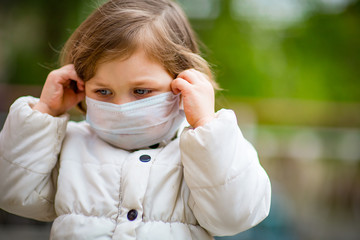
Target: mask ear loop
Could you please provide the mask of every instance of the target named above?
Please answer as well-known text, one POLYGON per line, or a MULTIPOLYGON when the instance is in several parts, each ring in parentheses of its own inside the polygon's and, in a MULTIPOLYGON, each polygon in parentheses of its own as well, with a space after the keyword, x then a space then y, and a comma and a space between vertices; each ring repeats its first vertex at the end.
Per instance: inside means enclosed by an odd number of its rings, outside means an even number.
POLYGON ((179 108, 180 110, 184 110, 183 102, 183 98, 181 94, 180 95, 179 108))

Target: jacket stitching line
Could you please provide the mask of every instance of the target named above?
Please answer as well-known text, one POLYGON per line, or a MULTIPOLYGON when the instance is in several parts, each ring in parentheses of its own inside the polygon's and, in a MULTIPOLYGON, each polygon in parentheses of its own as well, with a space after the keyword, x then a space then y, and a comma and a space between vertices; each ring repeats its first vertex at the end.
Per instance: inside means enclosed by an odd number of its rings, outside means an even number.
POLYGON ((3 157, 1 159, 6 162, 7 162, 12 165, 14 165, 23 169, 29 172, 31 172, 37 174, 43 175, 47 175, 51 173, 51 171, 47 172, 41 172, 35 171, 19 164, 20 163, 13 162, 8 160, 3 157))
POLYGON ((178 221, 166 221, 158 220, 144 219, 143 217, 143 221, 144 223, 149 222, 155 222, 169 224, 181 224, 193 226, 197 227, 201 227, 200 225, 196 224, 189 223, 178 221))
POLYGON ((71 212, 73 213, 65 213, 58 215, 57 214, 57 219, 63 218, 67 216, 71 216, 73 215, 77 216, 81 216, 89 218, 106 219, 110 220, 114 223, 116 224, 117 222, 113 218, 105 216, 101 216, 89 215, 82 214, 71 212))
MULTIPOLYGON (((124 166, 125 165, 127 161, 126 160, 122 162, 120 170, 119 181, 119 194, 118 198, 119 200, 117 208, 117 215, 115 219, 116 226, 118 223, 118 221, 121 214, 121 207, 123 200, 123 192, 122 181, 124 166)), ((114 228, 113 233, 114 233, 116 228, 114 228)))
POLYGON ((39 194, 39 198, 43 199, 52 204, 54 203, 54 201, 44 196, 39 193, 37 194, 39 194))

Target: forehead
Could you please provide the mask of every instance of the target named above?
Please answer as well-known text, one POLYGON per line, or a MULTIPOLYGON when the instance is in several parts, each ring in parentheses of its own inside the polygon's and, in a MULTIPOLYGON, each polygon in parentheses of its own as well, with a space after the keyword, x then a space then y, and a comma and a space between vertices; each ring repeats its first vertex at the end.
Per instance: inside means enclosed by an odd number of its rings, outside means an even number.
POLYGON ((139 74, 149 72, 149 70, 153 70, 166 71, 165 67, 160 63, 153 58, 149 57, 149 55, 142 49, 138 49, 127 56, 122 56, 111 59, 105 62, 99 64, 96 72, 102 72, 104 69, 122 72, 124 74, 133 72, 139 74))
POLYGON ((136 51, 129 57, 125 59, 122 57, 118 58, 99 64, 95 73, 94 77, 88 81, 106 84, 113 80, 117 82, 145 82, 150 80, 155 81, 172 78, 166 69, 158 62, 148 57, 144 51, 140 49, 141 50, 136 51))

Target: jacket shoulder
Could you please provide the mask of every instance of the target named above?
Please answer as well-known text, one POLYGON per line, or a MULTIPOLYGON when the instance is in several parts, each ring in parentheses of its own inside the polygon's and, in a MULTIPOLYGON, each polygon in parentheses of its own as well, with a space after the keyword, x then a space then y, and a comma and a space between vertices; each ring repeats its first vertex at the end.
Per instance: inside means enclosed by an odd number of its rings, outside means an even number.
POLYGON ((94 134, 89 125, 86 121, 74 122, 76 121, 69 121, 67 127, 66 137, 73 136, 77 135, 75 136, 87 137, 94 134))

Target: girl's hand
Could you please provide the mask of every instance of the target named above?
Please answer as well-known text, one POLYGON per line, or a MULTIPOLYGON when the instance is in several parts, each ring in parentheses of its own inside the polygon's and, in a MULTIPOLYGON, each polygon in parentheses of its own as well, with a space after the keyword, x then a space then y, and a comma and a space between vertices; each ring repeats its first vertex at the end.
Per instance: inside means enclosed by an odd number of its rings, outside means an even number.
POLYGON ((33 108, 35 110, 52 115, 53 116, 58 116, 64 113, 74 106, 79 102, 84 99, 85 95, 84 89, 84 82, 78 77, 73 64, 69 64, 62 67, 49 73, 41 93, 40 100, 33 108), (77 89, 76 92, 71 86, 71 82, 75 80, 77 89))
POLYGON ((214 104, 215 100, 214 93, 214 89, 208 79, 206 75, 194 69, 189 69, 180 73, 177 78, 172 81, 171 86, 172 91, 176 94, 181 93, 185 113, 188 123, 194 128, 204 125, 209 122, 215 117, 214 104))

